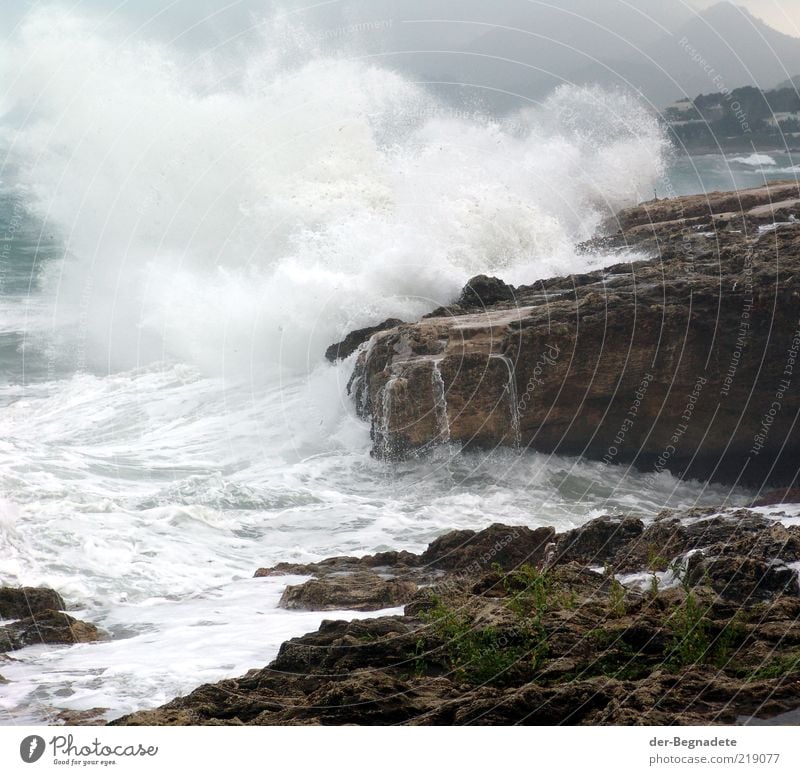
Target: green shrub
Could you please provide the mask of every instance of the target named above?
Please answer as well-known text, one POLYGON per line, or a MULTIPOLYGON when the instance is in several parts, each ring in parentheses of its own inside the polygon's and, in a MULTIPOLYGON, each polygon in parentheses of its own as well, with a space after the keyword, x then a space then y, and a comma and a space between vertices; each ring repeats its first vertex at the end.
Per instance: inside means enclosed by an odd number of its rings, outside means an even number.
POLYGON ((751 672, 748 677, 748 680, 764 680, 769 679, 782 678, 795 673, 800 673, 800 651, 795 653, 781 656, 774 659, 751 672))
MULTIPOLYGON (((442 643, 441 652, 447 664, 458 677, 471 683, 502 683, 508 679, 511 668, 519 668, 531 673, 539 667, 547 652, 546 633, 542 620, 545 613, 553 604, 552 587, 547 574, 531 566, 525 566, 503 577, 503 582, 508 596, 505 604, 515 617, 511 629, 499 629, 493 626, 477 627, 471 616, 448 605, 439 597, 433 597, 433 605, 420 616, 429 627, 430 634, 442 643)), ((416 654, 418 672, 424 670, 424 639, 419 639, 416 654)))

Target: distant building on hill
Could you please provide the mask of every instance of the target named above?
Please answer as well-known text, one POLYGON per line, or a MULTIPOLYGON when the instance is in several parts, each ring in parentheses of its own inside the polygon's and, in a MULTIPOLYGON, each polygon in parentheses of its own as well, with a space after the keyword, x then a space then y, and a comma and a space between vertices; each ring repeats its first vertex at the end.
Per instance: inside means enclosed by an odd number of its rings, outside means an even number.
POLYGON ((800 129, 800 112, 797 111, 793 112, 777 112, 767 119, 767 124, 772 127, 777 128, 788 128, 793 130, 800 129))
MULTIPOLYGON (((693 99, 686 97, 671 104, 664 109, 662 117, 677 144, 687 149, 749 146, 755 141, 780 148, 790 137, 794 143, 795 133, 800 133, 800 90, 791 87, 778 90, 765 91, 751 86, 748 86, 712 94, 702 94, 693 99)), ((800 76, 796 83, 800 87, 800 76)))

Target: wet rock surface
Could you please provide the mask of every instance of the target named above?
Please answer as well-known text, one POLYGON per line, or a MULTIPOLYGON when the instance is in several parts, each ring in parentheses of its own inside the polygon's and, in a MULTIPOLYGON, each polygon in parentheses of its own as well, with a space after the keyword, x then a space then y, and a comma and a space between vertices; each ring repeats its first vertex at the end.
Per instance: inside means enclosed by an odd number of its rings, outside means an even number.
MULTIPOLYGON (((743 718, 765 720, 795 711, 800 690, 800 600, 796 571, 786 565, 795 555, 799 532, 744 508, 715 514, 704 510, 664 513, 647 525, 637 519, 603 517, 564 534, 496 524, 483 531, 454 531, 434 541, 423 554, 389 553, 380 556, 381 574, 366 569, 376 558, 338 558, 304 567, 333 590, 346 573, 386 582, 387 570, 402 571, 403 584, 417 585, 402 615, 355 621, 324 621, 317 631, 285 642, 273 663, 237 678, 206 685, 155 710, 134 713, 112 723, 137 725, 234 724, 671 724, 732 724, 743 718), (614 561, 650 581, 624 584, 617 577, 614 561), (606 558, 603 572, 596 571, 598 557, 606 558)), ((305 600, 326 606, 329 596, 313 593, 305 600)))
POLYGON ((39 612, 32 617, 19 620, 0 627, 0 649, 7 651, 20 649, 26 646, 48 644, 52 645, 96 642, 102 638, 101 632, 93 625, 76 619, 60 611, 47 610, 39 612))
POLYGON ((52 589, 40 587, 0 587, 0 620, 23 619, 48 610, 62 610, 66 607, 63 598, 52 589))
POLYGON ((318 611, 341 610, 374 611, 404 605, 412 598, 418 587, 414 582, 393 579, 385 579, 371 571, 363 570, 357 572, 338 575, 328 575, 321 579, 313 579, 299 585, 291 585, 286 588, 279 602, 279 607, 290 610, 314 610, 318 611))
POLYGON ((375 334, 382 331, 395 328, 403 323, 402 320, 390 318, 374 326, 361 329, 351 332, 346 336, 344 340, 329 347, 326 351, 325 356, 328 361, 333 362, 347 358, 361 345, 368 340, 375 334))
POLYGON ((467 282, 457 303, 461 308, 466 309, 474 308, 481 309, 500 302, 513 302, 515 298, 514 288, 496 277, 489 277, 485 275, 478 275, 467 282))
POLYGON ((555 530, 551 528, 540 528, 533 530, 526 527, 509 527, 498 523, 480 532, 469 530, 451 532, 433 541, 420 557, 420 561, 423 565, 452 571, 465 569, 486 568, 489 564, 498 565, 504 570, 511 570, 525 563, 539 563, 544 559, 547 548, 555 539, 555 530))
POLYGON ((769 487, 790 486, 796 479, 800 437, 792 420, 800 409, 800 391, 793 388, 800 337, 800 223, 789 218, 800 213, 797 183, 778 183, 751 190, 650 202, 623 212, 608 224, 608 233, 581 246, 586 253, 619 254, 620 262, 605 269, 512 288, 490 278, 474 278, 457 303, 417 322, 374 335, 359 356, 349 387, 360 415, 372 423, 373 454, 389 460, 423 454, 442 443, 481 448, 513 446, 634 466, 644 471, 668 471, 687 478, 769 487))
POLYGON ((64 645, 93 642, 104 639, 105 635, 92 624, 79 620, 65 613, 66 604, 61 595, 54 590, 44 587, 0 587, 0 621, 5 621, 0 626, 0 661, 7 658, 2 653, 36 645, 64 645))

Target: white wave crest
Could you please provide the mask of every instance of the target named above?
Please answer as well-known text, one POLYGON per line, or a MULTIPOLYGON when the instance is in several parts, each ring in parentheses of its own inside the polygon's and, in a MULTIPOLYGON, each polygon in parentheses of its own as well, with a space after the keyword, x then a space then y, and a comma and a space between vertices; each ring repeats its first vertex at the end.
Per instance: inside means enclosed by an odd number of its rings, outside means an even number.
POLYGON ((261 52, 244 54, 224 71, 161 43, 135 42, 95 32, 90 21, 50 9, 32 12, 13 40, 1 67, 7 84, 5 135, 32 207, 66 238, 68 258, 48 270, 44 281, 57 329, 69 325, 54 349, 77 359, 127 368, 167 357, 191 362, 210 372, 280 366, 303 372, 346 330, 390 315, 411 318, 452 299, 466 279, 480 271, 532 280, 545 273, 584 269, 587 259, 576 257, 571 245, 589 235, 604 212, 652 195, 653 182, 663 171, 666 142, 656 120, 629 98, 588 88, 561 88, 540 106, 505 118, 447 106, 403 76, 355 58, 312 53, 281 58, 267 39, 261 52))

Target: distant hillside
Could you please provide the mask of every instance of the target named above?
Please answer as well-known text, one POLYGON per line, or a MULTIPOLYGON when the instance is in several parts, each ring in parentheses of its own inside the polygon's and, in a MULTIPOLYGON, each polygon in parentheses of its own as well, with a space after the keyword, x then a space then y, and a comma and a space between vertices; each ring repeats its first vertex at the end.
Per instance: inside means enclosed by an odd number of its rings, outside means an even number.
POLYGON ((800 146, 800 93, 794 88, 763 91, 750 85, 732 91, 701 95, 692 100, 681 100, 665 110, 663 116, 678 146, 692 150, 721 148, 725 149, 757 147, 774 149, 800 146))

